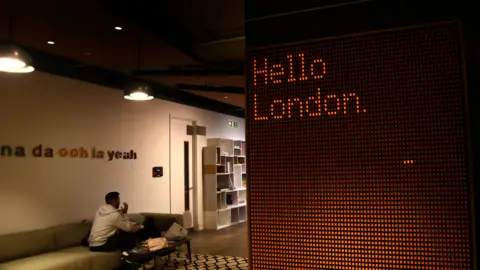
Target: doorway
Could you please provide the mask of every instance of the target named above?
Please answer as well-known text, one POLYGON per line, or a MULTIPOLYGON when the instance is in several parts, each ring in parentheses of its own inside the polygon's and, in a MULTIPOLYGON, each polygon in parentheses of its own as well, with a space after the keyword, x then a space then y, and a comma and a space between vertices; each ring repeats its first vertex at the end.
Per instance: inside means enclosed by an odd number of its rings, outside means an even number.
POLYGON ((193 186, 189 183, 191 183, 190 173, 191 163, 191 159, 190 142, 188 141, 184 141, 184 161, 183 159, 184 165, 184 203, 185 211, 191 211, 191 199, 193 195, 190 191, 193 191, 193 186))
POLYGON ((192 136, 187 135, 187 126, 191 125, 191 121, 171 117, 170 124, 170 204, 170 212, 173 214, 184 214, 186 211, 192 213, 193 205, 193 183, 192 178, 193 174, 192 165, 192 136))

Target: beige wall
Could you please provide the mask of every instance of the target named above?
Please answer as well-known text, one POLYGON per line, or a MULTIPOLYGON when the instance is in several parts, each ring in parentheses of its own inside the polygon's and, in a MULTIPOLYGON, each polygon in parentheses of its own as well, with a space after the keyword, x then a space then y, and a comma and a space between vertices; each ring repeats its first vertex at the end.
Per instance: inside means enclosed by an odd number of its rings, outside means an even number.
POLYGON ((19 75, 0 74, 0 145, 26 146, 26 157, 0 157, 0 214, 2 218, 0 225, 0 234, 43 227, 92 217, 96 209, 103 201, 104 193, 114 190, 119 191, 123 199, 129 203, 131 212, 169 212, 169 201, 183 204, 183 197, 169 195, 169 115, 196 120, 199 125, 207 126, 207 137, 221 137, 244 140, 244 120, 156 99, 148 102, 135 102, 123 100, 121 91, 39 72, 19 75), (105 160, 70 158, 59 158, 57 150, 63 147, 72 148, 84 147, 90 151, 93 146, 98 149, 127 151, 136 150, 138 160, 105 160), (32 158, 31 149, 38 144, 53 148, 57 156, 52 158, 32 158), (151 168, 157 165, 164 167, 164 178, 151 178, 151 168), (228 127, 228 119, 239 120, 239 129, 233 129, 228 127))

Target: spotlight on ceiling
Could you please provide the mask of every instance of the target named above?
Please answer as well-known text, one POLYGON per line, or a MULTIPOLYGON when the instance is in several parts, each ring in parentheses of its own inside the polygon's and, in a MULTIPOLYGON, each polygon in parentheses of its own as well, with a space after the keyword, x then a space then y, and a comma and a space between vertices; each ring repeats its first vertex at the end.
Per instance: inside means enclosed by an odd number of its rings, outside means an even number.
POLYGON ((123 27, 117 26, 116 25, 115 30, 120 31, 124 28, 121 28, 123 27))
POLYGON ((47 41, 48 44, 53 45, 56 43, 53 41, 47 41))
POLYGON ((0 71, 10 73, 29 73, 35 70, 32 65, 32 61, 30 55, 25 51, 13 45, 0 45, 0 71))
POLYGON ((128 100, 141 101, 152 100, 154 97, 152 93, 153 92, 151 88, 148 84, 144 83, 136 83, 129 85, 126 89, 124 94, 124 98, 128 100))

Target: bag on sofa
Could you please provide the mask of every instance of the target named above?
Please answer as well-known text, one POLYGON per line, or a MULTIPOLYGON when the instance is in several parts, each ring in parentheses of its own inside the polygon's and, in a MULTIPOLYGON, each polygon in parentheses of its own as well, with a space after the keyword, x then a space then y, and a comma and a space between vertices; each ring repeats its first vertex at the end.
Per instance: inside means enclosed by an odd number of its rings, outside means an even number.
POLYGON ((173 223, 168 230, 165 235, 165 237, 169 240, 182 239, 186 237, 188 233, 188 230, 187 230, 177 223, 173 223))

